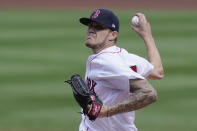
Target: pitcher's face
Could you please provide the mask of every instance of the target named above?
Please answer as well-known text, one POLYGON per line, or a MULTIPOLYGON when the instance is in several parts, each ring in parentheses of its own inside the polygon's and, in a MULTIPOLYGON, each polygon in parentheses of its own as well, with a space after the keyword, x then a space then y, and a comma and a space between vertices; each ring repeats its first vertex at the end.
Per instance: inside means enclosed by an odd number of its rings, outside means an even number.
POLYGON ((108 37, 111 31, 110 29, 102 25, 95 22, 92 22, 88 24, 88 28, 86 36, 86 41, 85 43, 87 47, 94 49, 104 46, 107 42, 108 41, 108 37))

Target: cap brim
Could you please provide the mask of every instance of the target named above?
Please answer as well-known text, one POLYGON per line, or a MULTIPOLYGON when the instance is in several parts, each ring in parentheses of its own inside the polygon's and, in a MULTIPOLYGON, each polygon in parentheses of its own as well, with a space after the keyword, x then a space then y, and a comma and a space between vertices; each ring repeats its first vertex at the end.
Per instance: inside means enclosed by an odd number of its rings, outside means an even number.
POLYGON ((81 18, 79 19, 80 23, 81 23, 85 25, 87 25, 91 22, 94 21, 88 18, 81 18))
POLYGON ((100 24, 104 25, 113 31, 114 31, 114 29, 109 27, 106 25, 100 22, 95 21, 97 20, 91 20, 90 18, 86 18, 84 17, 79 19, 80 23, 85 25, 88 26, 88 24, 92 22, 96 22, 100 24))

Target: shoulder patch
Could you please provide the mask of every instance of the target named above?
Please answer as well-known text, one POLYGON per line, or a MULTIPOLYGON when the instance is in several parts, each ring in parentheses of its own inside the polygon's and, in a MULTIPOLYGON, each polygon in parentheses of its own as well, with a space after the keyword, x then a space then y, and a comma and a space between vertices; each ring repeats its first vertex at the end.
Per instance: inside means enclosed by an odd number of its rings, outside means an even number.
POLYGON ((137 72, 137 66, 135 65, 130 67, 134 72, 137 72))

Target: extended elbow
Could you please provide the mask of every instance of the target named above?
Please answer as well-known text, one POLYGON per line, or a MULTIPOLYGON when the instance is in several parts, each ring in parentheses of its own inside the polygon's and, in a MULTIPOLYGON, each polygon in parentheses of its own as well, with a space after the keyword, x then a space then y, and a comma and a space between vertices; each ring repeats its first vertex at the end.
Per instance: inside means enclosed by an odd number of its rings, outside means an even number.
POLYGON ((159 70, 158 73, 158 79, 160 80, 164 78, 164 72, 163 68, 159 70))
POLYGON ((164 73, 163 72, 159 72, 157 76, 156 77, 157 80, 160 80, 164 78, 164 73))
POLYGON ((160 80, 164 78, 164 72, 163 68, 155 70, 149 75, 148 79, 149 78, 153 80, 160 80))

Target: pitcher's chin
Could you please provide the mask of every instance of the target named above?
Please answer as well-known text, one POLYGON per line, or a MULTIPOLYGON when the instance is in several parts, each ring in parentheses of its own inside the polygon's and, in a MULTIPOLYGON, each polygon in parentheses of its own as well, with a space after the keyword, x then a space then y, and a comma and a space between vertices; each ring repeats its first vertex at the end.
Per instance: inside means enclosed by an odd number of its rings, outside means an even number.
POLYGON ((85 45, 90 48, 94 49, 96 46, 88 41, 89 40, 86 40, 85 45))

